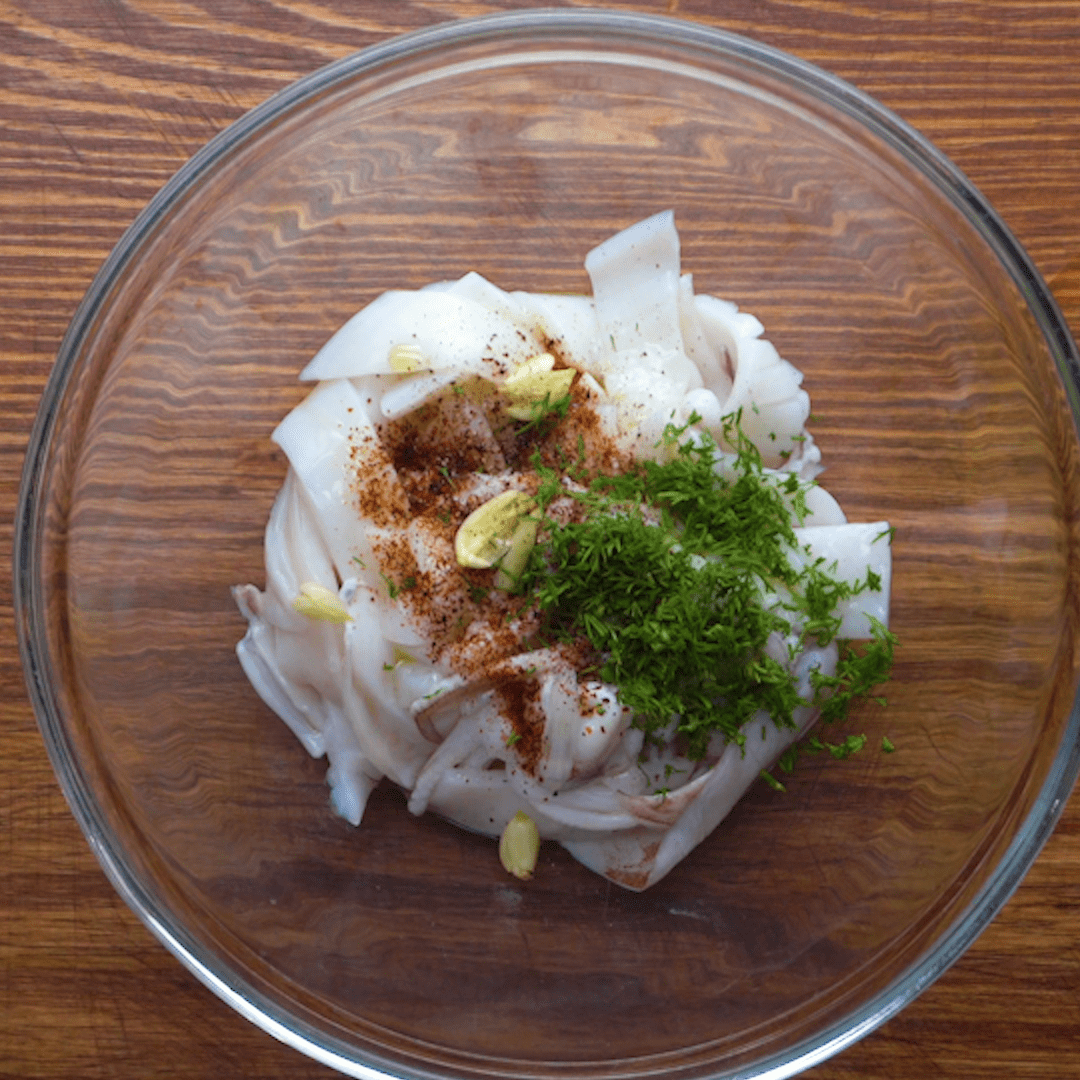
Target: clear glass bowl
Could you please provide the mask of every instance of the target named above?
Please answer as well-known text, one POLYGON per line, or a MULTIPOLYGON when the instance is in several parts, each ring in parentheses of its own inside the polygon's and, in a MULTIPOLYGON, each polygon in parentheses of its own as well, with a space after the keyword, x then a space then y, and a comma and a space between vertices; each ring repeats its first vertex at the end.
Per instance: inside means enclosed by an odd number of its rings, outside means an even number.
POLYGON ((787 1077, 847 1045, 903 1006, 960 955, 1006 900, 1051 830, 1077 774, 1077 352, 1045 285, 1000 221, 950 162, 880 106, 822 71, 749 41, 680 21, 591 11, 526 12, 450 25, 382 44, 312 75, 234 124, 189 163, 139 217, 95 280, 63 343, 28 453, 17 541, 17 605, 27 677, 48 749, 73 810, 115 886, 169 949, 235 1008, 286 1042, 356 1077, 787 1077), (887 709, 867 708, 851 724, 877 746, 886 734, 898 750, 804 765, 781 795, 761 786, 666 880, 641 896, 620 891, 552 847, 527 885, 505 876, 490 841, 408 812, 398 791, 378 789, 358 831, 330 814, 323 772, 249 688, 232 651, 244 628, 228 587, 262 579, 262 530, 285 467, 267 435, 305 392, 295 376, 327 336, 378 292, 479 271, 506 289, 585 291, 584 252, 626 224, 673 206, 697 289, 732 299, 764 321, 767 335, 807 376, 830 488, 853 519, 895 524, 893 625, 902 640, 887 709))

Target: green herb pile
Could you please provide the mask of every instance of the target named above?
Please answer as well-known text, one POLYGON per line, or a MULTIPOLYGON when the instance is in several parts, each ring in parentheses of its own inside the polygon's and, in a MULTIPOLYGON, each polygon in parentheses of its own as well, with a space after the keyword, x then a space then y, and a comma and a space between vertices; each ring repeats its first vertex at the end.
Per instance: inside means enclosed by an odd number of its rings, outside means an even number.
MULTIPOLYGON (((845 718, 852 703, 889 677, 895 636, 873 619, 873 640, 857 649, 843 642, 836 675, 812 674, 813 699, 804 700, 788 667, 764 651, 770 635, 780 633, 792 660, 807 644, 827 645, 839 631, 838 602, 853 595, 882 587, 875 573, 852 585, 833 577, 824 559, 791 558, 800 549, 791 522, 805 519, 807 486, 795 476, 765 472, 758 449, 740 430, 738 414, 726 418, 722 440, 735 451, 719 470, 720 450, 710 437, 669 426, 664 438, 673 455, 666 463, 644 462, 628 475, 587 477, 580 463, 562 471, 588 483, 573 495, 588 506, 584 520, 564 525, 545 516, 541 536, 514 590, 531 598, 544 615, 544 637, 569 641, 584 636, 602 659, 599 677, 617 687, 620 701, 634 711, 636 724, 655 740, 675 719, 690 759, 702 758, 715 731, 742 746, 746 722, 764 708, 778 727, 795 727, 794 710, 803 704, 817 705, 826 724, 845 718)), ((568 492, 558 471, 544 467, 536 454, 533 464, 541 478, 540 506, 568 492)), ((865 737, 853 736, 836 745, 813 738, 803 747, 843 757, 861 747, 865 737)), ((793 747, 779 764, 789 771, 797 752, 793 747)))

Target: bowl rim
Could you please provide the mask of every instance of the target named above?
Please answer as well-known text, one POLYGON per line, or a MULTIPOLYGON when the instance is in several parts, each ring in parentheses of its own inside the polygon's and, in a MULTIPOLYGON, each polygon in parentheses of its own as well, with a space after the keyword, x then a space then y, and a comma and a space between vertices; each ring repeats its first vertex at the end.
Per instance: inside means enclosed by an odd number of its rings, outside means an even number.
MULTIPOLYGON (((178 923, 130 868, 94 801, 64 727, 62 707, 53 687, 42 600, 40 540, 47 501, 42 482, 47 473, 63 395, 76 371, 81 344, 108 303, 111 291, 157 226, 190 194, 202 177, 269 126, 315 98, 379 69, 449 48, 534 35, 549 41, 561 34, 602 34, 608 47, 615 39, 644 48, 657 41, 758 68, 833 107, 881 139, 932 182, 982 237, 1024 297, 1059 371, 1075 424, 1080 427, 1080 355, 1058 305, 1035 266, 1000 217, 959 168, 921 134, 873 98, 818 66, 737 33, 669 16, 612 10, 536 8, 447 22, 390 38, 333 62, 288 85, 224 128, 188 160, 138 214, 95 275, 63 338, 28 440, 15 519, 13 600, 24 678, 48 755, 73 814, 111 884, 155 937, 213 992, 248 1020, 285 1044, 346 1075, 371 1080, 399 1076, 428 1080, 433 1076, 423 1065, 411 1070, 361 1053, 285 1010, 213 957, 178 923)), ((953 924, 922 957, 867 1002, 818 1033, 743 1069, 709 1075, 781 1080, 819 1064, 877 1028, 925 990, 963 954, 1011 897, 1054 829, 1080 773, 1080 700, 1077 696, 1044 785, 994 871, 953 924)))

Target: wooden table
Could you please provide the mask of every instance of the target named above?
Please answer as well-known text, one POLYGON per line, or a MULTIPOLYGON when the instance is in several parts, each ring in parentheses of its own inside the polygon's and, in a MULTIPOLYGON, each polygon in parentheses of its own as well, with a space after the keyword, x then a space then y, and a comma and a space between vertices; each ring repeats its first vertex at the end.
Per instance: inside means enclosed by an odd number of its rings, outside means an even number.
MULTIPOLYGON (((146 201, 193 152, 238 116, 296 78, 386 36, 452 18, 528 6, 517 2, 326 0, 82 0, 70 5, 45 0, 1 0, 0 5, 0 482, 6 552, 26 438, 61 335, 101 262, 146 201)), ((24 690, 8 603, 0 619, 0 1009, 0 1077, 318 1077, 333 1075, 235 1016, 163 950, 113 892, 85 843, 54 781, 24 690)), ((1071 0, 897 0, 857 6, 820 0, 655 0, 622 7, 677 15, 741 32, 815 62, 875 96, 927 135, 959 164, 1014 230, 1051 286, 1076 332, 1080 327, 1080 6, 1071 0)), ((1080 803, 1074 800, 1032 871, 1005 910, 960 962, 897 1019, 810 1074, 815 1080, 862 1077, 920 1080, 973 1078, 1080 1077, 1080 803)))

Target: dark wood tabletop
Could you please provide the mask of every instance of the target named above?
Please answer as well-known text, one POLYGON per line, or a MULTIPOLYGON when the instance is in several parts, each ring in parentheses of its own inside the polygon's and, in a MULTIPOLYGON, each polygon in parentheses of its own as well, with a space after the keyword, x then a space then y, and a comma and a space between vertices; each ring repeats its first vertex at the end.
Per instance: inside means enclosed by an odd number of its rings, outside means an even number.
MULTIPOLYGON (((394 34, 452 19, 530 6, 515 2, 320 0, 0 0, 0 489, 4 551, 8 553, 23 454, 37 404, 66 326, 104 258, 154 192, 206 141, 267 96, 318 67, 394 34)), ((113 891, 70 814, 48 761, 23 684, 5 573, 0 673, 0 1077, 68 1078, 327 1077, 334 1075, 236 1016, 162 948, 113 891)), ((746 34, 824 67, 877 98, 931 139, 962 168, 1013 230, 1054 292, 1074 332, 1080 331, 1080 7, 1072 0, 881 0, 873 5, 814 0, 680 0, 617 4, 607 6, 669 14, 746 34)), ((1080 1077, 1080 803, 1075 798, 1018 892, 965 956, 907 1009, 856 1045, 806 1074, 818 1080, 848 1077, 923 1080, 1080 1077)))

